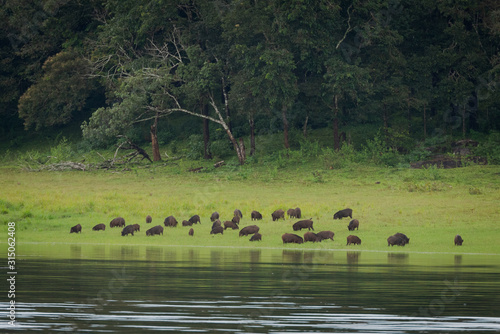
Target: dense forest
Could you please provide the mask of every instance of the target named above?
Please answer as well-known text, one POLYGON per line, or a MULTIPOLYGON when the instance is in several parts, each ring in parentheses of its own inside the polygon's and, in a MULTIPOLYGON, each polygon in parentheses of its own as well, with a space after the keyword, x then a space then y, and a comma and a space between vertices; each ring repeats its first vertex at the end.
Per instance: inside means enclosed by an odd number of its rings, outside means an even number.
POLYGON ((125 138, 142 145, 151 145, 154 160, 161 159, 159 147, 180 139, 199 143, 200 157, 208 158, 223 145, 242 163, 259 150, 258 136, 279 133, 282 149, 289 149, 297 132, 307 138, 308 131, 327 128, 333 140, 328 145, 336 151, 345 143, 360 143, 376 134, 387 148, 405 153, 424 141, 497 134, 500 129, 500 2, 493 0, 357 0, 353 1, 333 0, 190 0, 3 0, 0 10, 0 118, 0 137, 13 143, 20 130, 29 133, 56 130, 73 124, 89 147, 108 147, 125 138))

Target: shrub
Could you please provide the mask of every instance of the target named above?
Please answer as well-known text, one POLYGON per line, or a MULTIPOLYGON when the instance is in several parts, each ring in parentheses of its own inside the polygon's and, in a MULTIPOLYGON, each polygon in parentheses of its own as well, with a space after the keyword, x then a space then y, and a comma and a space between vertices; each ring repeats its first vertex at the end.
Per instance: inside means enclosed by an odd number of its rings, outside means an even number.
MULTIPOLYGON (((188 159, 197 160, 201 159, 203 156, 204 145, 203 138, 201 135, 191 135, 188 140, 188 146, 189 148, 187 152, 186 156, 188 159)), ((173 147, 177 147, 174 144, 173 147)))
POLYGON ((481 143, 472 151, 475 156, 486 157, 489 164, 496 164, 494 165, 500 164, 500 132, 495 131, 490 134, 485 142, 481 143))

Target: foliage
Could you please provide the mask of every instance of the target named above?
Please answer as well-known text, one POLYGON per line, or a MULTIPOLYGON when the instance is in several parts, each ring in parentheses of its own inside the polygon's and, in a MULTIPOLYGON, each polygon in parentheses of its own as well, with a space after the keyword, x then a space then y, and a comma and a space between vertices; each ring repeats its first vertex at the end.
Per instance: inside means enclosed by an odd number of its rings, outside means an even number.
POLYGON ((486 157, 489 164, 500 164, 500 132, 495 131, 488 135, 487 140, 479 144, 479 146, 474 149, 473 152, 474 155, 482 157, 486 157))
POLYGON ((70 122, 75 112, 81 111, 85 103, 93 88, 92 82, 85 78, 89 71, 89 64, 74 52, 69 51, 65 51, 47 59, 42 68, 43 74, 42 78, 28 89, 19 99, 19 117, 23 118, 26 130, 34 126, 37 130, 43 127, 51 127, 57 125, 66 124, 70 122))
MULTIPOLYGON (((394 166, 425 156, 425 151, 415 147, 417 140, 497 131, 500 118, 499 82, 500 32, 497 22, 500 2, 481 0, 456 3, 452 1, 305 1, 182 1, 168 0, 47 1, 37 0, 22 2, 6 0, 0 10, 0 52, 2 63, 0 74, 0 114, 5 121, 0 128, 0 137, 12 137, 11 129, 19 115, 27 128, 38 130, 79 122, 92 110, 92 116, 82 124, 83 135, 93 148, 114 144, 117 135, 134 134, 135 138, 147 141, 151 124, 182 111, 185 122, 178 122, 174 129, 158 122, 158 135, 162 146, 172 134, 182 132, 182 124, 196 116, 212 122, 232 144, 232 149, 220 143, 214 143, 219 155, 237 154, 241 164, 241 152, 235 139, 254 133, 285 135, 284 145, 276 141, 277 150, 292 149, 281 157, 298 161, 306 157, 299 141, 286 137, 289 129, 291 138, 300 129, 316 129, 334 125, 335 139, 326 145, 341 150, 340 135, 351 130, 352 143, 364 142, 364 128, 383 128, 379 135, 366 142, 362 154, 373 163, 394 166), (403 160, 401 155, 409 152, 412 157, 403 160)), ((492 162, 499 162, 493 142, 477 149, 492 162)), ((201 121, 193 125, 183 139, 202 132, 201 121)), ((252 144, 255 154, 264 149, 256 139, 252 144)), ((222 140, 211 131, 204 141, 222 140)))

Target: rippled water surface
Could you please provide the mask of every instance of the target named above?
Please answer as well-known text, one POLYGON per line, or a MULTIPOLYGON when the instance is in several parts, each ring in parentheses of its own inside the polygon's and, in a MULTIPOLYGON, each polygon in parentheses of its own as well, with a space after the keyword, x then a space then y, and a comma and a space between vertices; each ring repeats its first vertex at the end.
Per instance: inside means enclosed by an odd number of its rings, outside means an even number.
MULTIPOLYGON (((461 332, 488 333, 500 331, 500 257, 492 255, 419 254, 274 250, 241 250, 210 248, 179 249, 164 247, 97 246, 92 259, 79 259, 78 247, 59 247, 70 259, 57 259, 46 256, 21 256, 18 260, 18 274, 16 284, 17 325, 14 329, 2 321, 0 331, 26 332, 36 330, 42 332, 137 333, 143 332, 244 333, 337 333, 341 332, 370 333, 444 333, 461 332)), ((3 299, 0 303, 5 320, 7 304, 3 299)))

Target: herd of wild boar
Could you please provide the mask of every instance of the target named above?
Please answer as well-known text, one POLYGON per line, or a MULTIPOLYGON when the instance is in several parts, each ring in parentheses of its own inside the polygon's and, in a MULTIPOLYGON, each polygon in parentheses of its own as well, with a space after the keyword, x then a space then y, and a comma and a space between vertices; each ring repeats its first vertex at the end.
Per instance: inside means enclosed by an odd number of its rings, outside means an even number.
MULTIPOLYGON (((257 225, 250 225, 240 229, 239 224, 243 216, 242 211, 235 209, 233 219, 221 222, 220 217, 218 212, 214 212, 210 217, 212 224, 210 235, 223 234, 226 229, 239 230, 239 237, 251 235, 250 241, 261 241, 263 236, 259 233, 260 229, 257 225)), ((301 244, 305 242, 320 242, 327 239, 333 240, 334 232, 330 231, 323 231, 314 233, 313 222, 312 218, 298 221, 292 225, 293 231, 309 230, 302 236, 291 233, 284 233, 282 236, 283 243, 294 243, 301 244)), ((125 219, 121 217, 117 217, 110 221, 110 228, 122 227, 121 236, 134 235, 134 232, 140 231, 140 224, 125 225, 125 219)), ((338 219, 349 218, 351 219, 347 227, 349 231, 359 230, 359 220, 352 217, 353 209, 347 208, 336 212, 333 216, 334 220, 338 219)), ((397 233, 387 238, 388 246, 405 246, 410 240, 404 233, 397 233)), ((193 237, 194 233, 193 225, 201 223, 201 219, 199 215, 195 215, 187 220, 183 220, 181 225, 185 227, 190 227, 188 234, 193 237)), ((150 228, 146 232, 146 236, 163 235, 164 228, 160 224, 150 228)), ((299 207, 287 210, 288 217, 298 219, 302 218, 302 213, 299 207)), ((178 227, 178 222, 174 216, 168 216, 163 223, 165 227, 178 227)), ((361 245, 361 240, 357 235, 348 235, 346 245, 361 245)), ((276 221, 280 219, 285 220, 285 211, 280 209, 273 212, 271 215, 272 220, 276 221)), ((257 211, 251 211, 251 221, 263 220, 262 214, 257 211)), ((81 225, 78 224, 70 228, 70 233, 81 233, 82 229, 81 225)), ((101 223, 96 225, 91 229, 94 231, 105 231, 106 225, 101 223)), ((463 242, 461 235, 456 235, 454 239, 454 244, 461 246, 463 242)), ((152 218, 149 214, 146 218, 146 224, 152 223, 152 218)))

